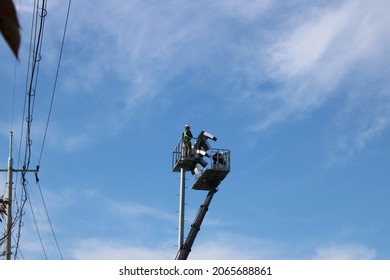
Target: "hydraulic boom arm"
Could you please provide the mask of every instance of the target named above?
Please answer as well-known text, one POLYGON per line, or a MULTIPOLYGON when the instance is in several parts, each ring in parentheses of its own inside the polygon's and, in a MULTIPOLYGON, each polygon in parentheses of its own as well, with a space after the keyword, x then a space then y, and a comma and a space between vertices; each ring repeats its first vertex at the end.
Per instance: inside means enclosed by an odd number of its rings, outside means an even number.
POLYGON ((217 191, 218 190, 214 188, 209 191, 206 197, 204 202, 200 207, 196 217, 193 224, 192 223, 191 228, 185 241, 181 248, 179 250, 177 254, 175 259, 178 260, 185 260, 189 257, 188 256, 191 251, 191 249, 204 218, 207 212, 212 199, 214 195, 217 191))

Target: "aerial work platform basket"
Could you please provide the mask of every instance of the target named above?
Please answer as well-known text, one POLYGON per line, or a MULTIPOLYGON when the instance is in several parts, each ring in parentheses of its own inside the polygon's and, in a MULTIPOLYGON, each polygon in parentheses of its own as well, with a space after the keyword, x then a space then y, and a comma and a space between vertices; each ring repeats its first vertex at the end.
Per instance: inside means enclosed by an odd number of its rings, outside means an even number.
POLYGON ((188 157, 182 156, 183 154, 183 139, 180 139, 173 152, 172 157, 172 171, 175 172, 180 172, 182 168, 186 171, 191 171, 195 169, 197 162, 196 158, 192 156, 188 157))
POLYGON ((181 138, 173 151, 172 162, 172 172, 180 172, 182 168, 185 171, 190 171, 195 177, 195 182, 191 188, 197 190, 204 190, 208 191, 216 188, 227 175, 230 171, 230 150, 227 149, 211 148, 209 144, 203 139, 194 137, 195 143, 192 147, 191 157, 183 157, 183 141, 181 138), (203 170, 199 169, 203 167, 203 170))
POLYGON ((206 158, 206 162, 209 161, 208 167, 203 170, 196 170, 195 175, 195 182, 191 188, 197 190, 203 190, 208 191, 217 188, 222 181, 227 176, 230 171, 230 150, 224 149, 214 149, 214 148, 210 150, 211 152, 211 156, 206 158))

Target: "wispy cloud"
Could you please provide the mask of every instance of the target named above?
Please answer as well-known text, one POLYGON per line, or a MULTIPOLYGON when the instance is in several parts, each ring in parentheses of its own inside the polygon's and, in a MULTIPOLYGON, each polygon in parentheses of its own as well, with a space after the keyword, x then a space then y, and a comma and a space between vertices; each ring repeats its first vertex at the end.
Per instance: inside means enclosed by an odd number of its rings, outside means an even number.
POLYGON ((299 117, 323 106, 332 97, 336 94, 343 94, 342 89, 345 82, 356 84, 356 81, 345 80, 346 76, 356 73, 366 73, 367 65, 373 71, 365 79, 368 83, 377 72, 369 65, 374 64, 381 68, 381 62, 375 58, 385 55, 387 51, 382 47, 384 38, 388 38, 388 31, 385 27, 390 23, 383 10, 383 1, 376 1, 369 5, 362 1, 333 5, 327 8, 318 10, 307 9, 306 16, 292 21, 291 29, 284 31, 278 32, 279 39, 268 48, 268 58, 265 63, 266 70, 264 73, 269 80, 279 85, 280 89, 269 93, 265 92, 257 92, 253 93, 259 102, 268 103, 273 110, 262 112, 262 120, 251 126, 255 130, 262 130, 293 117, 299 117), (262 95, 259 99, 256 95, 262 95))
MULTIPOLYGON (((357 155, 363 151, 366 147, 368 145, 384 133, 390 128, 390 120, 389 122, 390 115, 386 112, 382 112, 382 114, 376 111, 377 116, 373 116, 370 118, 363 119, 358 122, 353 124, 349 131, 343 133, 335 140, 334 147, 329 154, 329 163, 342 163, 349 160, 357 155)), ((381 105, 380 104, 376 110, 380 110, 381 105)))
POLYGON ((106 205, 107 203, 107 209, 112 212, 121 217, 126 217, 129 219, 143 219, 150 218, 148 219, 167 221, 172 222, 177 220, 176 216, 158 208, 136 202, 125 202, 113 201, 107 200, 106 205))
MULTIPOLYGON (((49 131, 45 144, 47 146, 46 149, 50 147, 54 147, 59 150, 67 152, 71 152, 84 147, 91 143, 98 134, 97 130, 96 125, 87 123, 80 123, 76 126, 68 127, 58 124, 54 121, 52 121, 48 129, 49 131)), ((40 132, 45 130, 42 125, 41 129, 35 129, 40 132)), ((38 139, 42 141, 44 139, 38 139)))
MULTIPOLYGON (((115 5, 102 1, 92 7, 86 7, 81 3, 74 4, 80 6, 73 9, 67 42, 63 64, 63 68, 71 71, 66 76, 62 76, 62 83, 69 92, 77 92, 90 98, 102 98, 107 100, 103 119, 109 120, 110 124, 116 122, 119 127, 127 123, 137 113, 151 111, 166 100, 175 100, 172 94, 188 82, 188 78, 183 80, 183 73, 190 71, 202 73, 202 80, 215 75, 221 68, 231 64, 242 50, 234 48, 236 36, 240 34, 239 30, 233 30, 237 25, 243 28, 272 7, 271 1, 260 2, 256 1, 249 1, 244 4, 238 1, 227 1, 222 5, 208 1, 194 2, 174 1, 157 2, 133 1, 115 5), (103 15, 111 20, 95 20, 103 15)), ((115 126, 106 124, 109 129, 115 126)), ((233 70, 237 67, 230 65, 233 70)))
POLYGON ((361 244, 333 244, 333 245, 321 247, 317 249, 315 254, 314 259, 327 260, 368 260, 376 258, 376 251, 373 249, 365 246, 361 244))
POLYGON ((283 247, 274 240, 270 240, 259 237, 249 236, 247 235, 233 234, 226 232, 213 232, 212 234, 203 232, 205 238, 203 238, 202 243, 195 243, 188 259, 220 259, 224 260, 235 259, 282 259, 286 257, 283 247))
POLYGON ((274 7, 275 2, 270 0, 261 1, 253 0, 249 0, 244 2, 239 0, 229 0, 231 1, 219 2, 214 2, 204 1, 203 5, 204 4, 208 4, 212 6, 217 7, 220 11, 222 13, 228 17, 236 18, 240 21, 255 20, 274 7))
MULTIPOLYGON (((93 6, 78 2, 73 4, 62 63, 60 86, 68 109, 88 104, 89 117, 81 120, 89 130, 75 139, 68 139, 69 150, 88 141, 87 135, 98 134, 103 125, 108 133, 123 129, 139 112, 144 114, 160 112, 161 104, 173 104, 180 90, 189 91, 185 86, 192 77, 184 73, 198 73, 196 85, 207 83, 208 98, 218 96, 220 106, 232 108, 234 115, 250 118, 249 127, 252 131, 261 131, 289 120, 303 118, 325 105, 336 96, 345 95, 344 88, 346 84, 356 89, 362 84, 346 76, 350 74, 368 83, 375 82, 373 77, 380 71, 386 71, 384 61, 389 59, 387 48, 389 21, 383 1, 332 2, 326 5, 312 1, 302 4, 305 8, 298 13, 290 13, 294 8, 293 3, 285 8, 273 1, 225 1, 222 5, 213 1, 187 2, 173 0, 164 2, 152 1, 133 1, 114 4, 106 1, 96 1, 93 6), (98 126, 92 126, 96 119, 102 120, 98 126), (215 89, 213 79, 220 81, 215 89), (105 106, 98 105, 96 101, 102 102, 105 106)), ((45 37, 58 39, 45 41, 45 50, 57 50, 59 35, 63 22, 50 18, 45 37)), ((60 2, 53 2, 48 8, 59 9, 60 2)), ((356 131, 354 136, 363 137, 364 131, 356 131)), ((346 98, 347 106, 353 101, 346 98)), ((81 116, 75 112, 74 118, 81 116)))
POLYGON ((112 241, 108 240, 102 240, 92 238, 78 242, 68 250, 72 259, 87 260, 112 260, 119 259, 142 260, 151 260, 156 259, 165 260, 174 259, 176 253, 174 248, 170 246, 171 242, 154 247, 150 246, 125 245, 125 242, 112 241))
MULTIPOLYGON (((87 238, 89 239, 76 241, 69 249, 69 254, 71 258, 80 259, 163 259, 167 260, 176 258, 177 248, 171 244, 175 244, 175 240, 166 240, 156 245, 148 244, 147 240, 143 240, 141 245, 138 240, 115 240, 108 238, 104 240, 100 240, 96 238, 87 238)), ((227 259, 273 259, 284 258, 286 253, 275 241, 259 239, 251 237, 231 234, 227 233, 218 233, 211 238, 207 238, 200 243, 195 242, 189 258, 194 260, 199 259, 227 259)))

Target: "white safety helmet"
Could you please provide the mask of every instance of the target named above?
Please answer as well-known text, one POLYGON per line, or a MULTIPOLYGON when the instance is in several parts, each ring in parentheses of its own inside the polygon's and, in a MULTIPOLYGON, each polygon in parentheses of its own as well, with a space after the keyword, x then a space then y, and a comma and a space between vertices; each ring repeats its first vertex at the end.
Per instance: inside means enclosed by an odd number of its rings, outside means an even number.
POLYGON ((190 127, 187 123, 185 126, 186 129, 190 129, 190 127))

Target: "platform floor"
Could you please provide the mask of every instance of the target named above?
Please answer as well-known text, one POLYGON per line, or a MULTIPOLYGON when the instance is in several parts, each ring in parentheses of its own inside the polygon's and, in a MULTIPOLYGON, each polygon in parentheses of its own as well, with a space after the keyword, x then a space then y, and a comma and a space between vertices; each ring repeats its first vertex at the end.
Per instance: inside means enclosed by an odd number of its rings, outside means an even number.
POLYGON ((192 157, 181 157, 176 163, 174 166, 172 171, 175 172, 180 172, 182 167, 186 171, 194 170, 194 169, 196 166, 197 162, 196 158, 192 157))
POLYGON ((197 190, 203 190, 208 191, 217 188, 221 182, 227 175, 229 172, 229 170, 221 169, 205 169, 197 179, 191 188, 197 190))

